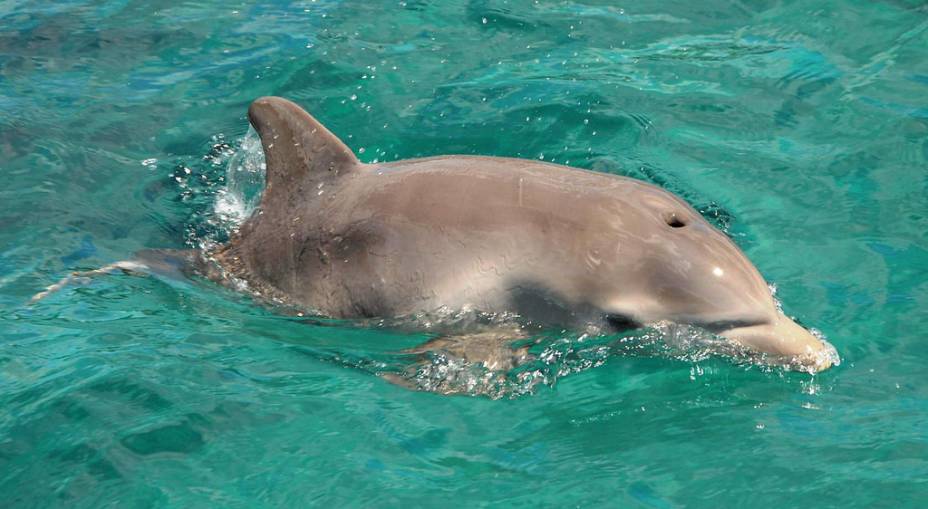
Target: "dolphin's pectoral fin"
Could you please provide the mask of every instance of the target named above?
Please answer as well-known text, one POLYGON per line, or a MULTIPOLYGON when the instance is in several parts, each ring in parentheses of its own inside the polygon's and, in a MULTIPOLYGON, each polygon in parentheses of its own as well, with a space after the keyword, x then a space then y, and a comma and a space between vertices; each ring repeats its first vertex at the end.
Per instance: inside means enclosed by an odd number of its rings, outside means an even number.
POLYGON ((252 103, 248 112, 249 120, 260 136, 266 161, 266 183, 262 204, 296 198, 303 200, 324 192, 325 183, 351 172, 361 165, 353 152, 319 122, 297 105, 285 99, 277 97, 262 97, 252 103))
POLYGON ((421 390, 420 384, 417 383, 415 377, 411 378, 400 373, 386 372, 378 375, 385 380, 395 385, 411 390, 421 390))
POLYGON ((505 327, 472 333, 437 337, 419 346, 405 350, 401 353, 415 355, 417 360, 401 372, 380 374, 389 382, 412 389, 447 394, 465 393, 476 394, 487 392, 504 379, 509 371, 532 360, 528 345, 514 345, 528 336, 519 327, 505 327))
POLYGON ((513 348, 512 344, 516 341, 527 338, 525 334, 519 327, 508 327, 469 334, 441 336, 435 338, 417 347, 405 350, 404 353, 423 355, 432 354, 442 354, 449 355, 471 364, 480 364, 490 371, 507 371, 528 360, 528 347, 513 348))

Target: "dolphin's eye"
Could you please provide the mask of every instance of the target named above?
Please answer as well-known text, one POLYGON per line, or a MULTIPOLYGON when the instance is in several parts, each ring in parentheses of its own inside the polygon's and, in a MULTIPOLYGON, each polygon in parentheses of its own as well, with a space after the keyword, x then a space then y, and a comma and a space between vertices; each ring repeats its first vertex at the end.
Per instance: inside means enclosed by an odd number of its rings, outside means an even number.
POLYGON ((674 213, 668 213, 663 216, 667 225, 673 228, 680 228, 685 226, 686 222, 681 218, 674 213))
POLYGON ((616 332, 621 332, 639 328, 643 325, 630 317, 620 314, 611 313, 606 315, 606 320, 609 326, 616 332))

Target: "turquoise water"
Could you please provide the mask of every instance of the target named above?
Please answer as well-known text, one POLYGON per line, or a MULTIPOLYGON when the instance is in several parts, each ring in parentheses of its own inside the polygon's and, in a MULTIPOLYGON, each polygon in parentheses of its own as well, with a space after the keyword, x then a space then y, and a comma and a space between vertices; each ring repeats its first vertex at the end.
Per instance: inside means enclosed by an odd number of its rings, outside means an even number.
POLYGON ((928 500, 928 140, 928 10, 916 1, 654 2, 508 1, 318 1, 235 6, 225 2, 0 2, 0 493, 5 507, 190 507, 470 505, 672 507, 924 507, 928 500), (537 158, 643 178, 680 194, 733 237, 777 289, 786 311, 822 331, 843 356, 841 366, 815 376, 734 363, 723 358, 635 351, 565 333, 542 344, 541 378, 470 397, 417 392, 388 383, 374 374, 403 362, 395 351, 421 342, 426 335, 289 317, 208 283, 116 274, 73 285, 30 307, 28 298, 67 273, 129 258, 137 248, 194 246, 223 239, 229 228, 216 206, 248 150, 242 147, 249 101, 266 93, 292 98, 320 118, 367 162, 454 152, 537 158))

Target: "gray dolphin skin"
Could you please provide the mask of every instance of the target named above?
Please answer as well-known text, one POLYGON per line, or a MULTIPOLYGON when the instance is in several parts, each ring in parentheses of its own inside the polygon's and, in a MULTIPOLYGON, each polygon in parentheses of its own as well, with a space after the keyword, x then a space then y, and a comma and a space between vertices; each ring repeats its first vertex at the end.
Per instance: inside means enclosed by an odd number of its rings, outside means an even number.
POLYGON ((260 136, 266 158, 266 186, 258 209, 225 244, 210 254, 221 270, 245 281, 254 292, 331 317, 344 318, 409 316, 441 309, 467 309, 511 313, 539 323, 580 324, 598 319, 613 323, 639 325, 668 322, 700 326, 748 350, 802 371, 819 372, 839 361, 833 348, 784 315, 778 308, 764 279, 738 247, 681 199, 657 187, 633 179, 531 160, 453 155, 364 165, 341 141, 295 103, 275 96, 256 99, 248 111, 249 120, 260 136))

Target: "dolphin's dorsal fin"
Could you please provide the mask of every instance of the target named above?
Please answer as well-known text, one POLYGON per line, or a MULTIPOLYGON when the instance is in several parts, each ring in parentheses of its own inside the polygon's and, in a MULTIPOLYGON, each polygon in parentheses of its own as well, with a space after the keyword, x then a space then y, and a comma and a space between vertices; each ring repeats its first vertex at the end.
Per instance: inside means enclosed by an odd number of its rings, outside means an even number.
POLYGON ((266 182, 262 204, 268 200, 291 199, 314 195, 320 185, 351 172, 361 164, 350 149, 320 123, 295 103, 279 97, 262 97, 253 102, 248 110, 249 121, 258 133, 261 139, 266 161, 266 182))

